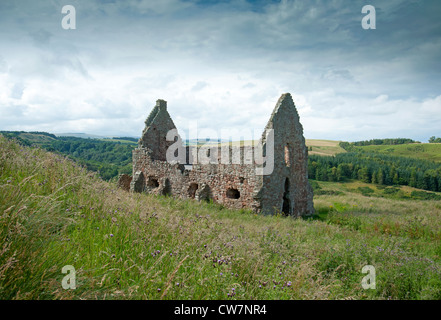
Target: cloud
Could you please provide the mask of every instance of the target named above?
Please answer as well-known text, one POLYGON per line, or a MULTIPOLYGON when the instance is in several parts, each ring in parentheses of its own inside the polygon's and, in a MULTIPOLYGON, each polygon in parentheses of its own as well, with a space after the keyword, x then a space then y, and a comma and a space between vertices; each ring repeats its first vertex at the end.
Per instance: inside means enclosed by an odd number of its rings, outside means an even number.
POLYGON ((49 45, 50 40, 53 36, 53 34, 43 29, 40 29, 36 31, 33 30, 29 32, 30 35, 35 45, 40 46, 44 46, 42 47, 49 45))
POLYGON ((368 31, 361 28, 361 11, 364 1, 212 1, 208 2, 171 0, 163 1, 71 1, 77 12, 77 30, 61 29, 61 8, 65 3, 61 1, 42 2, 18 0, 0 4, 0 42, 2 49, 0 60, 0 125, 2 129, 21 128, 54 131, 79 131, 100 134, 114 130, 116 134, 141 135, 144 120, 158 98, 167 100, 172 117, 179 129, 196 118, 200 128, 250 127, 263 129, 279 96, 286 92, 291 92, 297 105, 306 136, 347 140, 356 137, 367 139, 381 135, 397 135, 419 139, 436 134, 435 120, 439 120, 441 66, 438 61, 441 50, 441 23, 436 13, 437 1, 370 1, 377 8, 377 29, 368 31), (15 106, 19 106, 16 115, 11 111, 15 106))
POLYGON ((21 83, 16 83, 13 87, 11 91, 11 98, 16 99, 21 99, 22 96, 25 88, 24 84, 20 82, 21 83))

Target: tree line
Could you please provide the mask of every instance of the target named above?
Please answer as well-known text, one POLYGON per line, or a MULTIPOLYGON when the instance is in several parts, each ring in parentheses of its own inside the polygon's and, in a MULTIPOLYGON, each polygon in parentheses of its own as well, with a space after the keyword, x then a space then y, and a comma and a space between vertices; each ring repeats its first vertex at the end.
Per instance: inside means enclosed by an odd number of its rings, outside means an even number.
POLYGON ((441 191, 441 165, 431 161, 374 153, 369 153, 350 152, 338 154, 335 156, 324 156, 310 155, 308 158, 308 178, 323 181, 333 181, 340 182, 349 179, 354 179, 369 183, 384 185, 406 185, 421 189, 433 191, 441 191))
POLYGON ((433 136, 429 138, 429 143, 441 143, 441 138, 439 137, 437 137, 433 136))
POLYGON ((75 159, 81 164, 86 166, 88 170, 97 171, 103 179, 108 180, 122 173, 126 173, 131 174, 132 155, 132 151, 135 146, 117 141, 113 142, 107 141, 103 141, 96 139, 86 139, 74 137, 58 137, 57 140, 42 145, 46 150, 54 152, 58 152, 65 155, 69 155, 75 159))
POLYGON ((35 146, 70 157, 88 169, 99 173, 100 177, 108 181, 122 173, 132 174, 132 150, 137 145, 133 144, 122 143, 118 141, 104 141, 96 139, 87 139, 75 137, 57 137, 52 134, 44 132, 6 131, 1 131, 0 133, 7 138, 14 139, 22 145, 31 146, 35 146), (23 136, 20 136, 21 133, 30 133, 48 136, 54 138, 43 142, 37 142, 30 140, 23 136))
POLYGON ((396 145, 414 143, 420 143, 419 141, 411 140, 413 139, 403 138, 388 138, 386 139, 374 139, 361 141, 349 142, 341 142, 340 141, 339 146, 347 151, 355 151, 355 147, 361 146, 378 145, 396 145))

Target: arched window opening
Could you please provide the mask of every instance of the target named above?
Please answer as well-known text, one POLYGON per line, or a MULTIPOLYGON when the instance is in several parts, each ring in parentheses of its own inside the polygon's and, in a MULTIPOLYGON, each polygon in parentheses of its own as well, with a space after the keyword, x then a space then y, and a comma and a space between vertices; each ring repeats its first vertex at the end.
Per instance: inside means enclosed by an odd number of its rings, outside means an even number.
POLYGON ((198 188, 198 184, 196 183, 191 183, 188 189, 188 194, 189 198, 193 198, 194 200, 196 193, 196 192, 198 188))
POLYGON ((228 188, 230 189, 227 189, 226 194, 227 198, 232 199, 239 199, 240 197, 240 192, 236 189, 232 188, 228 188))
POLYGON ((290 167, 291 165, 291 157, 290 146, 288 142, 285 146, 284 154, 285 156, 285 163, 287 167, 290 167))
POLYGON ((155 188, 159 187, 159 183, 157 179, 152 177, 149 177, 147 182, 147 186, 151 188, 155 188))

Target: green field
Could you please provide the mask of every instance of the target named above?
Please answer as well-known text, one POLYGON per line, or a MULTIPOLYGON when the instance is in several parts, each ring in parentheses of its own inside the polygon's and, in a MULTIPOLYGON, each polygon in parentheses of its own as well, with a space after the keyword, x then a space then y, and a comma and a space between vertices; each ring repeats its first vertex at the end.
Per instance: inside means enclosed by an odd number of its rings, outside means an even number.
POLYGON ((402 187, 397 191, 355 181, 344 183, 311 181, 315 190, 314 203, 316 215, 306 220, 280 216, 263 216, 247 210, 229 210, 216 204, 130 193, 117 189, 114 183, 106 182, 67 159, 40 149, 24 147, 0 136, 0 299, 258 299, 441 299, 441 202, 437 200, 417 200, 410 198, 413 190, 402 187), (366 265, 374 265, 376 272, 376 289, 362 289, 363 269, 366 265), (62 289, 64 275, 61 271, 66 264, 76 269, 76 289, 62 289))
POLYGON ((372 145, 368 146, 356 147, 356 149, 368 152, 375 152, 398 156, 408 157, 439 162, 441 162, 441 143, 415 143, 413 144, 391 145, 372 145))
POLYGON ((119 142, 123 144, 136 145, 137 145, 137 142, 131 141, 130 140, 118 139, 102 138, 103 139, 99 139, 99 140, 107 142, 119 142))
POLYGON ((321 155, 332 156, 337 154, 346 152, 344 149, 339 146, 339 141, 329 140, 307 139, 306 140, 306 145, 308 148, 308 154, 313 155, 321 155))
MULTIPOLYGON (((339 141, 329 140, 309 139, 305 139, 305 143, 308 149, 308 154, 313 155, 324 155, 331 156, 340 153, 347 152, 339 146, 339 141)), ((249 140, 242 141, 232 141, 231 144, 233 146, 241 146, 239 145, 247 146, 258 143, 257 141, 249 140)), ((211 146, 216 145, 223 146, 227 144, 227 142, 219 143, 220 144, 214 143, 204 143, 200 142, 199 145, 211 146)), ((188 145, 196 146, 197 143, 193 142, 188 145)))

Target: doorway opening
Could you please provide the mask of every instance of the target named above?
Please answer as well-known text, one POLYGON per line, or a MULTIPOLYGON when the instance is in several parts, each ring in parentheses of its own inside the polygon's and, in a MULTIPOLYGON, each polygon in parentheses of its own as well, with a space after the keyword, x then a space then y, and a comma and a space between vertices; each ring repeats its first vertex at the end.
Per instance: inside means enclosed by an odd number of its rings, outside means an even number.
POLYGON ((290 195, 290 185, 289 180, 287 177, 285 180, 284 189, 283 200, 282 209, 282 213, 285 215, 290 215, 291 213, 291 203, 289 195, 290 195))

